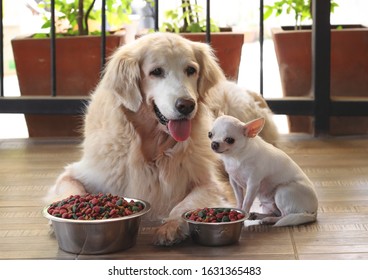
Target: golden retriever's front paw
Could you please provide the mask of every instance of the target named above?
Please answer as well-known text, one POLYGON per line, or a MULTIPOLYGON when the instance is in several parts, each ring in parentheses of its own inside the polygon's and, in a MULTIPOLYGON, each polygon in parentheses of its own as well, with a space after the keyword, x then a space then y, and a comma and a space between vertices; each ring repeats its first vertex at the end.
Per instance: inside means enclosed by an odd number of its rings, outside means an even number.
POLYGON ((52 221, 48 221, 48 235, 54 237, 55 237, 55 233, 54 228, 52 224, 52 221))
POLYGON ((188 230, 186 226, 181 223, 177 220, 169 220, 159 227, 157 229, 155 232, 154 237, 153 243, 156 245, 165 246, 171 246, 175 244, 179 243, 185 239, 188 235, 188 230))

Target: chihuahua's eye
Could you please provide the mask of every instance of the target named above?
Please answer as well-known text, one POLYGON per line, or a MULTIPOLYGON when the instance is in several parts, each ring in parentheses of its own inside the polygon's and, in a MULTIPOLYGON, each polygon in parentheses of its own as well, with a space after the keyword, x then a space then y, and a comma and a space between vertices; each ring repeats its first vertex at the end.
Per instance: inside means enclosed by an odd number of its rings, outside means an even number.
POLYGON ((211 139, 213 135, 212 132, 208 132, 208 137, 211 139))
POLYGON ((160 77, 164 77, 164 73, 165 74, 163 69, 159 67, 157 68, 156 68, 149 73, 150 76, 160 77))
POLYGON ((194 67, 190 66, 189 66, 185 69, 185 73, 189 76, 190 76, 194 75, 197 71, 194 67))
POLYGON ((228 137, 224 139, 225 142, 229 144, 233 144, 235 142, 234 138, 228 137))

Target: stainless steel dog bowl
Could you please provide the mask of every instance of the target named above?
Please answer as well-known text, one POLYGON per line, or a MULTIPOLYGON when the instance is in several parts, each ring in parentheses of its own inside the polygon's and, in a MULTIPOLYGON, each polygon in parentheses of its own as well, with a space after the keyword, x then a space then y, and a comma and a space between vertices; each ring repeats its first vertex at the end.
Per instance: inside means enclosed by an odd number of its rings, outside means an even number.
POLYGON ((194 211, 193 209, 182 214, 182 218, 188 223, 190 235, 194 242, 202 245, 209 246, 218 246, 229 245, 238 242, 240 237, 241 232, 244 222, 247 218, 245 212, 239 209, 227 208, 227 209, 236 211, 238 213, 244 215, 244 218, 235 221, 210 223, 206 222, 198 222, 188 219, 186 216, 194 211))
POLYGON ((135 245, 140 225, 141 217, 150 211, 150 203, 138 199, 124 198, 127 200, 132 200, 136 202, 140 202, 144 205, 144 209, 131 215, 117 218, 94 220, 74 220, 55 217, 49 214, 48 211, 49 206, 46 206, 43 210, 43 214, 47 219, 51 220, 58 244, 61 249, 67 252, 78 254, 107 254, 127 249, 135 245))

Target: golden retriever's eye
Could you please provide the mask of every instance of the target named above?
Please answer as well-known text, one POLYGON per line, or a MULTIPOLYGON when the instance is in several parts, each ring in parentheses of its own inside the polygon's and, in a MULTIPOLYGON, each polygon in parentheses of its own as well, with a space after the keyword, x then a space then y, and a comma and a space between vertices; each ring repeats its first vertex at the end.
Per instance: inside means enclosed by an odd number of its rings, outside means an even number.
POLYGON ((186 74, 189 76, 190 76, 194 75, 197 71, 194 67, 188 66, 185 70, 186 74))
POLYGON ((230 137, 228 137, 224 139, 225 142, 229 144, 233 144, 235 141, 235 139, 230 137))
POLYGON ((150 76, 160 77, 164 77, 164 70, 162 68, 158 67, 159 68, 156 68, 149 73, 150 76))
POLYGON ((208 137, 211 139, 213 135, 212 132, 208 132, 208 137))

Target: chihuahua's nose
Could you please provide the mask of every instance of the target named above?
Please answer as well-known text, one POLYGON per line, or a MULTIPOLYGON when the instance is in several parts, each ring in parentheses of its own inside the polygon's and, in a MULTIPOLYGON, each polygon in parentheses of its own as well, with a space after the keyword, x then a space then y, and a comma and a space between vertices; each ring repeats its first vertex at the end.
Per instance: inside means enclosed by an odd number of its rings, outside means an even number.
POLYGON ((179 112, 184 115, 188 115, 194 110, 195 106, 195 101, 192 99, 190 99, 180 98, 176 100, 175 105, 175 106, 178 111, 179 112))
POLYGON ((217 151, 220 145, 218 142, 213 141, 211 144, 211 146, 212 150, 217 151))

